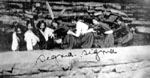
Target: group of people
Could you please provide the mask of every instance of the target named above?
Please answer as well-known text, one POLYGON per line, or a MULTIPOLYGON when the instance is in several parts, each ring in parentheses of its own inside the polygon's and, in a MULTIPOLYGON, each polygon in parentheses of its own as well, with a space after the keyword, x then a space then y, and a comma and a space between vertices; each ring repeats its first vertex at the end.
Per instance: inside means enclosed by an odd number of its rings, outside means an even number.
MULTIPOLYGON (((46 50, 57 48, 74 48, 74 43, 75 37, 79 37, 82 33, 83 37, 81 42, 83 42, 83 48, 89 47, 90 48, 92 44, 93 37, 92 34, 90 34, 89 33, 93 31, 89 30, 88 29, 88 25, 85 24, 80 21, 77 22, 77 32, 75 33, 70 30, 67 29, 69 28, 60 27, 56 29, 56 26, 47 26, 46 22, 43 20, 38 22, 36 26, 35 27, 34 21, 30 20, 31 21, 27 21, 26 26, 27 27, 24 27, 17 25, 14 27, 14 31, 12 35, 12 42, 11 49, 14 51, 21 50, 23 46, 27 50, 41 49, 39 50, 48 49, 46 50), (88 37, 89 36, 89 38, 92 38, 91 42, 86 42, 86 40, 88 37), (66 36, 64 38, 60 37, 65 33, 66 33, 66 36), (90 35, 87 36, 85 35, 85 33, 87 33, 90 35), (82 25, 84 26, 79 26, 82 25), (85 38, 84 35, 86 36, 85 38), (25 29, 26 28, 28 29, 25 29)), ((53 23, 54 25, 56 24, 54 23, 53 23)))
POLYGON ((95 15, 88 15, 93 19, 90 19, 90 21, 83 18, 78 18, 72 19, 71 24, 75 25, 74 29, 70 28, 67 26, 63 25, 57 21, 55 21, 55 20, 51 22, 50 26, 47 26, 47 23, 43 20, 40 21, 35 25, 33 20, 30 20, 26 22, 26 26, 27 30, 23 31, 24 30, 21 30, 26 28, 21 28, 22 26, 17 25, 16 24, 15 29, 12 35, 12 44, 11 48, 13 51, 20 50, 21 50, 22 45, 27 50, 41 49, 39 50, 47 49, 47 50, 56 48, 67 49, 79 48, 83 48, 102 47, 100 48, 107 47, 113 47, 116 45, 120 45, 126 43, 130 40, 132 39, 133 35, 128 26, 128 25, 123 22, 119 16, 112 14, 108 11, 109 12, 102 12, 101 14, 95 15), (96 42, 96 38, 98 38, 98 42, 96 42))

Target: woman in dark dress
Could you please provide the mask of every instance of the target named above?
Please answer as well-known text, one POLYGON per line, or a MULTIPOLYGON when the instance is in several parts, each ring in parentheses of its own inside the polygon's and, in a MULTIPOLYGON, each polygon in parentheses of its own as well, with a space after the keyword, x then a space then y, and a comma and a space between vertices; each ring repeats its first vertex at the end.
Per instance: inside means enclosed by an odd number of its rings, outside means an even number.
POLYGON ((99 31, 102 33, 103 37, 100 41, 99 47, 100 46, 101 48, 105 48, 112 47, 114 46, 114 40, 113 31, 109 25, 100 21, 96 18, 93 19, 93 24, 98 28, 99 28, 98 32, 99 31), (101 31, 102 28, 103 31, 101 31))
POLYGON ((38 36, 40 40, 39 44, 38 42, 40 49, 49 49, 47 50, 55 48, 56 41, 55 43, 54 38, 54 33, 53 35, 54 30, 51 28, 47 27, 46 22, 42 20, 43 21, 39 21, 39 23, 37 25, 39 32, 38 31, 38 36))
POLYGON ((12 41, 11 50, 14 51, 19 51, 17 50, 21 51, 26 49, 25 46, 26 44, 24 40, 24 35, 26 28, 18 24, 14 26, 14 31, 12 35, 12 41))

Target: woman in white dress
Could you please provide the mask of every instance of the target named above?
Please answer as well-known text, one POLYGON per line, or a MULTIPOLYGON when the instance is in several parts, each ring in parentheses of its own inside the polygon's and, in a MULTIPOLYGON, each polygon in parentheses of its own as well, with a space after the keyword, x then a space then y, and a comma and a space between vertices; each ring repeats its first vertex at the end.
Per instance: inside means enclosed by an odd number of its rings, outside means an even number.
POLYGON ((38 42, 40 41, 38 37, 34 34, 33 30, 35 29, 34 23, 31 21, 27 21, 27 26, 28 30, 25 32, 24 36, 25 38, 24 39, 26 42, 26 46, 27 50, 33 50, 37 43, 38 42))

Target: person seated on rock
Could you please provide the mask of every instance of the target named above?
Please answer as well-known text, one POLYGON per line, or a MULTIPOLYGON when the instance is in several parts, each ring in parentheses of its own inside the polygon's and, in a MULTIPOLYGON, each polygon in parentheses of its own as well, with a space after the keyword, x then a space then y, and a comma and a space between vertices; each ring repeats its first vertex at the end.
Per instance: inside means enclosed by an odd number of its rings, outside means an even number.
POLYGON ((125 23, 121 20, 117 20, 118 25, 116 25, 116 29, 114 31, 115 40, 115 44, 118 46, 127 45, 125 44, 129 45, 127 43, 133 39, 133 34, 130 30, 130 29, 126 23, 125 23))
POLYGON ((40 45, 40 49, 49 49, 47 50, 52 49, 56 47, 56 43, 54 39, 55 38, 54 35, 54 29, 47 27, 47 26, 46 22, 42 20, 43 21, 39 21, 37 25, 37 26, 39 30, 39 35, 38 35, 40 39, 40 42, 38 44, 40 45))
POLYGON ((93 21, 93 23, 98 30, 97 31, 101 32, 104 38, 102 39, 101 39, 100 43, 102 44, 99 44, 101 48, 113 47, 114 45, 114 40, 113 31, 109 26, 109 25, 100 21, 96 18, 94 18, 93 21))
POLYGON ((26 45, 24 40, 24 36, 25 30, 27 28, 17 25, 19 24, 15 24, 14 27, 14 31, 12 35, 12 39, 11 50, 14 51, 20 51, 25 50, 25 45, 26 45))
POLYGON ((55 29, 54 30, 53 35, 54 33, 55 38, 54 39, 55 43, 56 41, 55 46, 57 48, 62 48, 61 45, 62 45, 62 41, 67 34, 68 28, 68 27, 63 24, 58 22, 58 20, 54 20, 51 24, 51 28, 55 29))
POLYGON ((77 26, 75 26, 76 30, 74 33, 72 30, 68 30, 66 37, 65 37, 63 42, 64 44, 64 48, 70 48, 68 49, 77 48, 91 48, 93 44, 94 37, 93 32, 95 31, 91 28, 90 30, 88 25, 84 23, 82 19, 76 19, 71 22, 73 23, 77 26))
POLYGON ((28 29, 25 33, 24 36, 25 38, 24 39, 26 42, 26 46, 27 50, 30 50, 37 49, 38 45, 37 47, 37 42, 39 42, 40 41, 38 37, 35 35, 35 31, 36 29, 34 25, 34 22, 32 21, 27 21, 27 25, 26 23, 28 29))

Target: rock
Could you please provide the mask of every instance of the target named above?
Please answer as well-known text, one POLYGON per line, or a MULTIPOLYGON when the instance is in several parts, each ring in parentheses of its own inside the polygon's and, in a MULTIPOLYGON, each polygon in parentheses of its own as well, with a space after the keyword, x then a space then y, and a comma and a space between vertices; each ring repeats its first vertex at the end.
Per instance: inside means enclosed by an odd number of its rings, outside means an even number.
POLYGON ((134 20, 134 22, 133 20, 131 24, 136 25, 150 25, 150 21, 138 21, 134 20))
POLYGON ((146 67, 148 68, 141 69, 136 71, 134 74, 133 78, 150 78, 150 73, 149 75, 150 71, 150 67, 146 67))
POLYGON ((98 78, 120 78, 121 75, 117 73, 113 72, 109 73, 100 73, 98 74, 98 78))
POLYGON ((13 16, 9 16, 5 15, 0 17, 0 21, 1 21, 5 24, 7 24, 12 25, 14 21, 15 22, 21 22, 22 21, 19 17, 13 16))
POLYGON ((0 62, 1 69, 0 74, 11 76, 13 75, 18 76, 20 76, 17 78, 30 78, 28 77, 35 78, 51 77, 58 78, 64 77, 73 78, 131 78, 137 74, 139 75, 139 78, 144 76, 148 77, 150 76, 146 74, 148 73, 141 73, 141 76, 139 73, 142 72, 149 72, 149 71, 145 69, 150 67, 150 56, 149 58, 150 52, 149 53, 150 46, 134 46, 130 47, 121 47, 113 48, 95 49, 83 49, 63 50, 55 50, 47 51, 48 50, 39 51, 41 50, 25 52, 27 51, 22 52, 18 52, 12 53, 14 52, 8 52, 0 54, 0 58, 1 64, 0 62), (114 50, 117 53, 113 54, 109 53, 110 49, 114 50), (99 54, 94 54, 94 53, 98 53, 99 54), (97 59, 100 58, 99 60, 97 59))
POLYGON ((150 33, 150 27, 140 26, 138 26, 135 28, 137 32, 144 33, 150 33))

